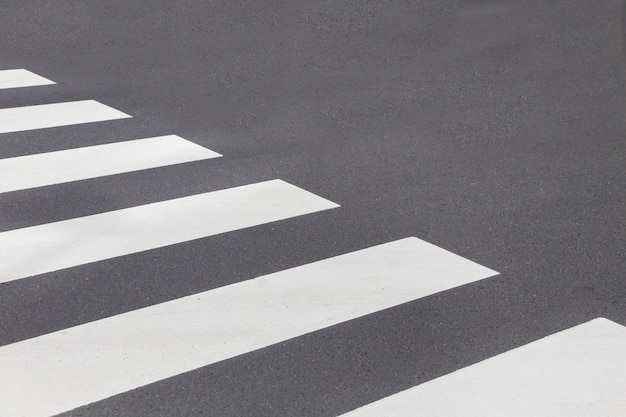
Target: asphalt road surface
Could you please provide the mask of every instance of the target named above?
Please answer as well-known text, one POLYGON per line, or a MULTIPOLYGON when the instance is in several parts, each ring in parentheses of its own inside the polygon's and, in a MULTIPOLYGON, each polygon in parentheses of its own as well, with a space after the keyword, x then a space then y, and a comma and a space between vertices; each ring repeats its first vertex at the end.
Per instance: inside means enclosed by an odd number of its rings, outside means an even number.
POLYGON ((574 415, 572 409, 626 415, 626 327, 626 160, 622 2, 577 0, 251 1, 2 0, 0 12, 0 181, 30 183, 0 189, 0 364, 0 408, 7 416, 106 416, 335 417, 404 391, 405 413, 394 399, 368 407, 379 415, 468 415, 574 415), (174 140, 191 154, 169 162, 153 162, 158 149, 171 158, 174 140), (16 86, 33 75, 14 77, 13 69, 25 69, 55 83, 16 86), (53 173, 93 169, 101 173, 55 181, 53 173), (179 135, 130 151, 125 141, 179 135), (120 148, 95 148, 89 156, 53 152, 118 143, 120 148), (62 156, 55 160, 19 158, 36 154, 62 156))

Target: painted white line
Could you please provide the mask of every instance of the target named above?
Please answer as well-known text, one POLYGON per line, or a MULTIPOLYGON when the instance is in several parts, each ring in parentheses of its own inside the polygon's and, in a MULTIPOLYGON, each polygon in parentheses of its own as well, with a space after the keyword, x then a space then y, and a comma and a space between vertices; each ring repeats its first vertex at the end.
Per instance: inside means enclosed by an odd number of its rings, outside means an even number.
POLYGON ((218 157, 222 155, 174 135, 163 136, 81 148, 4 159, 0 159, 0 193, 43 186, 164 166, 218 157))
POLYGON ((0 348, 0 391, 3 399, 0 403, 0 415, 39 417, 53 415, 154 382, 292 338, 444 290, 497 274, 493 271, 416 238, 408 238, 242 282, 60 331, 0 348))
POLYGON ((338 205, 281 180, 273 180, 265 182, 160 202, 78 218, 0 233, 0 252, 3 258, 0 264, 0 283, 83 264, 161 247, 332 208, 338 205))
POLYGON ((25 87, 48 85, 56 83, 24 69, 14 69, 12 70, 0 70, 0 89, 5 89, 25 87))
POLYGON ((92 100, 79 101, 58 103, 0 109, 0 133, 14 132, 37 129, 79 124, 126 118, 132 117, 128 115, 96 101, 92 100))
POLYGON ((342 415, 341 417, 378 417, 383 416, 406 417, 420 416, 439 417, 459 416, 476 417, 544 417, 565 416, 569 417, 612 416, 626 415, 626 327, 604 319, 597 319, 529 344, 436 379, 342 415))

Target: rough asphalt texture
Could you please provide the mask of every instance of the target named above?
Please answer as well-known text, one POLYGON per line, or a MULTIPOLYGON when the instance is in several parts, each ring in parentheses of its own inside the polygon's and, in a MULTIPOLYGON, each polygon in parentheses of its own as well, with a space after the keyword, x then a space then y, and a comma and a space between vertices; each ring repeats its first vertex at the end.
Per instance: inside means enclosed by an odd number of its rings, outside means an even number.
POLYGON ((129 120, 0 135, 0 158, 175 133, 223 154, 225 158, 0 195, 0 231, 8 230, 276 178, 280 178, 340 204, 342 208, 0 285, 0 344, 5 344, 324 258, 413 235, 499 271, 501 275, 276 345, 84 407, 65 416, 259 416, 330 417, 598 316, 626 325, 626 162, 622 2, 577 0, 403 0, 252 1, 230 0, 110 0, 3 0, 0 4, 0 69, 25 68, 56 81, 59 85, 2 91, 0 107, 93 98, 134 116, 129 120))

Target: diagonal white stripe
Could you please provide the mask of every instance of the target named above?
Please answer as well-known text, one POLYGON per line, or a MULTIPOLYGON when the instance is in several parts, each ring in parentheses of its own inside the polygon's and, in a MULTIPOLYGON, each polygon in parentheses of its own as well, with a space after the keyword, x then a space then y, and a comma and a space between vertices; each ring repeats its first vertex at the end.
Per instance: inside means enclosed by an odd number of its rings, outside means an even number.
POLYGON ((0 109, 0 133, 5 133, 86 123, 126 118, 132 117, 126 114, 93 100, 78 101, 58 103, 0 109))
POLYGON ((5 282, 43 273, 165 246, 301 215, 338 207, 336 204, 280 180, 274 180, 265 182, 150 204, 0 233, 0 251, 2 258, 0 265, 0 282, 5 282))
POLYGON ((626 415, 626 327, 604 319, 597 319, 529 344, 436 379, 342 415, 342 417, 378 417, 383 416, 406 417, 422 416, 437 417, 461 416, 474 417, 527 417, 562 417, 618 416, 626 415))
POLYGON ((55 84, 54 82, 24 69, 15 69, 11 70, 0 70, 0 89, 5 89, 36 86, 55 84))
POLYGON ((171 135, 95 146, 4 159, 0 159, 0 193, 109 175, 217 157, 221 155, 177 136, 171 135))
POLYGON ((416 238, 408 238, 239 283, 53 333, 0 348, 0 393, 0 415, 39 417, 52 415, 219 361, 463 284, 491 276, 496 272, 416 238))

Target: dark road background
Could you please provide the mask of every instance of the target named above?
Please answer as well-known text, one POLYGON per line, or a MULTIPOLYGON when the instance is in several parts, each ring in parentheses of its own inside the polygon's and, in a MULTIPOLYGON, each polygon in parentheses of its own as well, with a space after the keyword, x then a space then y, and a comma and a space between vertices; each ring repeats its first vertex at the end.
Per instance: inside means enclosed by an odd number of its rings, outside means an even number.
POLYGON ((335 416, 370 402, 599 316, 626 325, 626 164, 622 3, 618 1, 555 0, 291 1, 79 1, 0 1, 0 69, 27 68, 59 83, 35 89, 7 90, 0 95, 0 108, 92 98, 132 115, 133 119, 0 135, 0 158, 174 133, 223 154, 223 158, 9 193, 0 195, 0 232, 277 178, 340 204, 341 208, 15 281, 0 285, 0 345, 4 345, 72 326, 408 236, 415 236, 497 271, 500 275, 259 350, 78 409, 66 416, 335 416))

